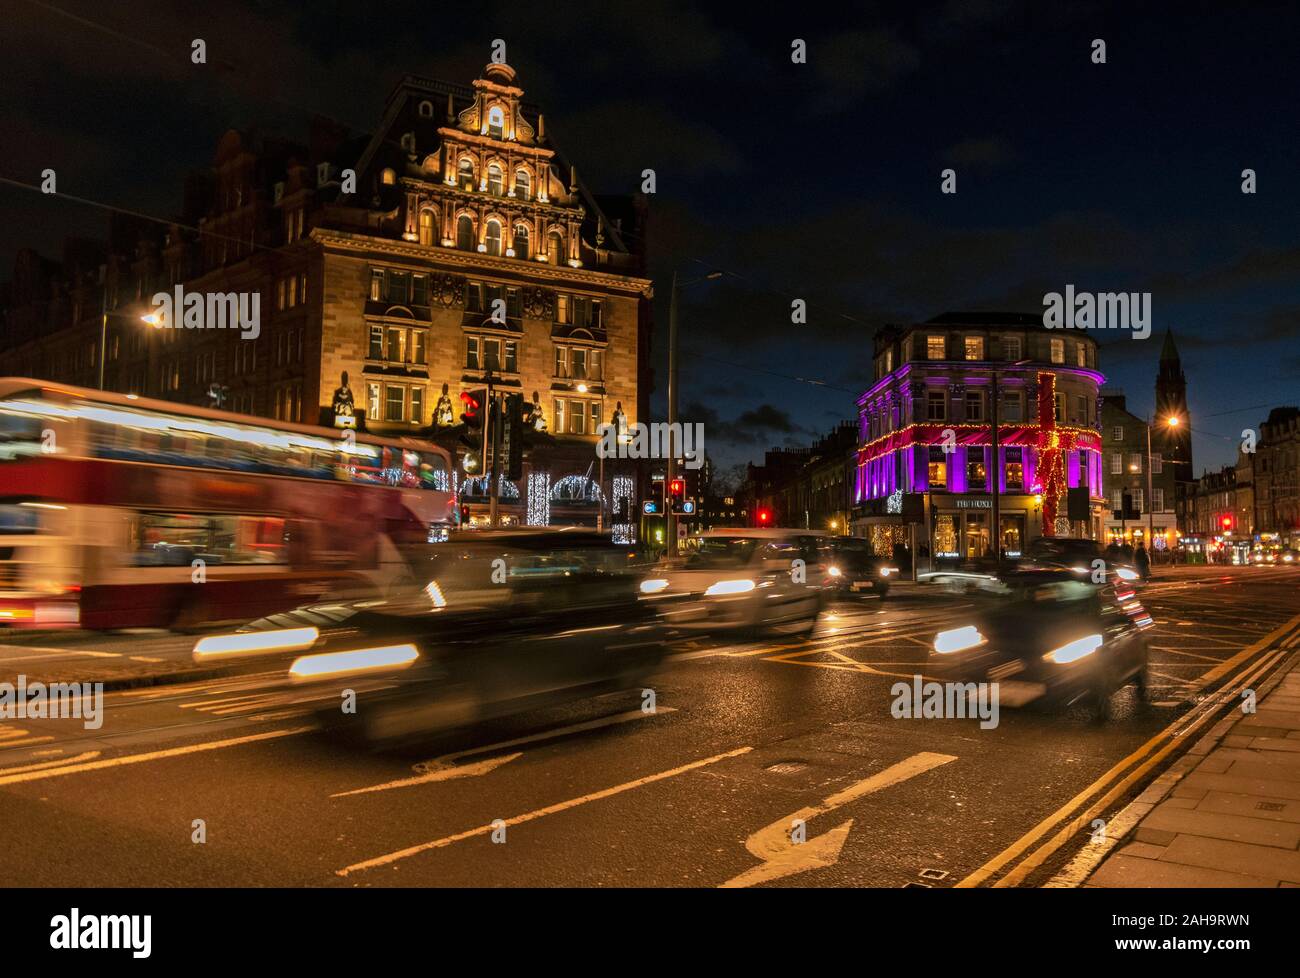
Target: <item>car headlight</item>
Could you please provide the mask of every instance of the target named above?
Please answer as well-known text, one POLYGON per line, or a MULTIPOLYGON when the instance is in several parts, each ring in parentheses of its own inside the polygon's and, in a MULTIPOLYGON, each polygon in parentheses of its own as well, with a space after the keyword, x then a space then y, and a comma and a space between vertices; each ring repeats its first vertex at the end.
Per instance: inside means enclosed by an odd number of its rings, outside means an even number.
POLYGON ((965 626, 955 629, 941 632, 936 635, 933 645, 934 651, 941 654, 949 654, 977 647, 986 643, 986 639, 975 626, 965 626))
POLYGON ((840 577, 842 573, 839 567, 835 566, 830 566, 828 569, 829 576, 834 577, 840 577))
POLYGON ((223 657, 232 657, 304 650, 314 645, 319 637, 318 628, 306 627, 209 636, 199 639, 193 650, 193 659, 197 662, 223 657))
POLYGON ((1127 568, 1117 568, 1116 573, 1122 580, 1131 581, 1137 580, 1139 576, 1137 573, 1127 568))
POLYGON ((420 657, 414 644, 397 645, 303 656, 295 660, 289 670, 290 677, 295 680, 333 678, 364 674, 368 672, 408 667, 420 657))
POLYGON ((1091 654, 1101 647, 1103 640, 1101 635, 1094 633, 1061 646, 1044 655, 1043 659, 1059 664, 1065 664, 1079 660, 1091 654))
POLYGON ((1294 562, 1294 556, 1290 554, 1286 554, 1283 559, 1286 562, 1294 562))
POLYGON ((881 577, 889 577, 893 573, 897 573, 898 568, 882 566, 879 571, 881 577))
POLYGON ((710 586, 705 592, 705 596, 713 596, 744 593, 755 589, 756 585, 752 579, 721 580, 710 586))
POLYGON ((665 579, 648 579, 641 582, 640 587, 641 594, 654 594, 662 591, 669 586, 669 581, 665 579))

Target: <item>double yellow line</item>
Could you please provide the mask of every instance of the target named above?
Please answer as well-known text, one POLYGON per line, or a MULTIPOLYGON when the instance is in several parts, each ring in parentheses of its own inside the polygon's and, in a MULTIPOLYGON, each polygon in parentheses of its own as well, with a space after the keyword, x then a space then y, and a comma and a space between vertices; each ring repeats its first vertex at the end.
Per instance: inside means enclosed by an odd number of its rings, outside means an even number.
POLYGON ((1238 690, 1260 678, 1300 640, 1300 632, 1283 643, 1282 639, 1300 624, 1298 615, 1200 677, 1199 687, 1203 688, 1241 667, 1238 672, 1218 691, 1149 740, 1006 849, 955 885, 960 889, 982 886, 1007 867, 1012 867, 990 885, 997 887, 1017 886, 1132 786, 1238 695, 1238 690), (1272 654, 1255 663, 1254 657, 1276 644, 1280 645, 1272 654), (1032 848, 1059 824, 1059 829, 1037 848, 1032 848), (1104 791, 1091 805, 1087 800, 1104 791))

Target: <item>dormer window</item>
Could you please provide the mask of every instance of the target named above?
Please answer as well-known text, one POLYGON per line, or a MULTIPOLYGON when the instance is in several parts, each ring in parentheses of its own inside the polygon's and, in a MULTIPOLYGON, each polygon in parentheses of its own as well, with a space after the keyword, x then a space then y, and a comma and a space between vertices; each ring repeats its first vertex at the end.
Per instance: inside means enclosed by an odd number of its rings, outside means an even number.
POLYGON ((502 110, 499 106, 493 106, 488 113, 488 133, 492 138, 501 139, 503 135, 504 125, 504 114, 502 110))
POLYGON ((433 104, 429 101, 426 100, 419 103, 418 111, 419 116, 423 118, 433 118, 433 104))
POLYGON ((384 168, 381 173, 381 182, 385 185, 394 185, 396 181, 396 172, 391 168, 384 168))

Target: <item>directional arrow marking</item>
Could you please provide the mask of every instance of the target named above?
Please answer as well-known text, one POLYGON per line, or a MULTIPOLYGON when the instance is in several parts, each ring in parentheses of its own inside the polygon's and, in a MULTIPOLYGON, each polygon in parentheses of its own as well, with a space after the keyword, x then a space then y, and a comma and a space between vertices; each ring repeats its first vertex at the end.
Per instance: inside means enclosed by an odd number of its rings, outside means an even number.
POLYGON ((746 842, 746 850, 762 861, 759 865, 721 884, 722 888, 740 888, 836 864, 854 821, 849 819, 826 832, 797 845, 789 836, 795 820, 806 822, 818 815, 832 811, 869 794, 882 790, 957 759, 951 755, 923 752, 913 756, 824 799, 819 804, 802 808, 788 817, 779 819, 750 835, 746 842))
POLYGON ((541 732, 490 745, 480 746, 442 756, 413 766, 415 776, 357 789, 331 794, 331 799, 414 786, 463 777, 481 776, 521 756, 522 751, 469 764, 461 765, 455 763, 464 757, 551 739, 674 712, 673 707, 659 707, 653 714, 638 709, 541 732))

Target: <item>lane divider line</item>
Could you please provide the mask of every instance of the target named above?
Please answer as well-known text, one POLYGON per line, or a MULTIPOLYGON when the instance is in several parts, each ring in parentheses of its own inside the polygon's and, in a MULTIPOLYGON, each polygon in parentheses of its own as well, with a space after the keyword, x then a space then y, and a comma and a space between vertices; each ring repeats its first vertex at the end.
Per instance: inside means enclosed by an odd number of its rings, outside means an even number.
POLYGON ((315 730, 315 726, 304 726, 227 739, 218 741, 206 742, 133 755, 127 755, 65 766, 58 768, 7 775, 0 771, 0 785, 21 783, 142 763, 293 736, 315 730))
POLYGON ((472 837, 490 834, 498 825, 513 826, 565 811, 650 784, 671 778, 745 754, 753 750, 749 745, 688 763, 675 768, 630 781, 503 820, 481 826, 366 860, 335 871, 340 877, 390 864, 433 849, 442 848, 472 837))

